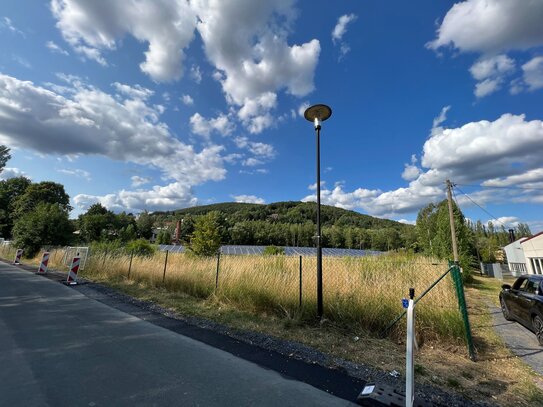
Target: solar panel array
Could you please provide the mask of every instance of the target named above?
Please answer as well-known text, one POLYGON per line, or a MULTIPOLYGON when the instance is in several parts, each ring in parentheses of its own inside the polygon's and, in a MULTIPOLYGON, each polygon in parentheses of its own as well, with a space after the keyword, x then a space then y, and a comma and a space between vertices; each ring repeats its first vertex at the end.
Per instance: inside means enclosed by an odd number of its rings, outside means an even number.
MULTIPOLYGON (((262 255, 266 247, 266 246, 227 245, 226 245, 221 247, 221 254, 230 255, 262 255)), ((352 249, 323 248, 323 255, 333 257, 357 257, 380 254, 381 252, 377 251, 352 249)), ((285 255, 292 256, 316 256, 317 250, 316 248, 306 247, 284 247, 285 255)), ((164 251, 168 250, 171 253, 182 253, 185 251, 185 247, 180 245, 159 245, 159 250, 164 251)))

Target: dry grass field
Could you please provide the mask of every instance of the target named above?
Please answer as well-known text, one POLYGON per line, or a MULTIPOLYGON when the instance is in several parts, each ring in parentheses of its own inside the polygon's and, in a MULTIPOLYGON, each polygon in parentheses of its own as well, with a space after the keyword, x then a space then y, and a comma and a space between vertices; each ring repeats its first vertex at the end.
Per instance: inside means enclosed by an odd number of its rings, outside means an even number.
MULTIPOLYGON (((100 281, 120 278, 173 292, 184 293, 197 298, 206 299, 212 297, 246 311, 267 313, 300 320, 309 320, 314 318, 316 311, 316 258, 302 257, 302 299, 300 307, 300 257, 278 256, 221 256, 219 260, 219 271, 217 276, 217 258, 201 258, 179 253, 169 253, 164 274, 166 252, 157 252, 151 257, 134 256, 130 265, 130 256, 123 253, 113 253, 97 252, 90 255, 82 275, 100 281)), ((324 314, 327 319, 340 326, 361 329, 374 334, 381 332, 393 318, 402 312, 401 299, 406 297, 411 286, 419 295, 447 270, 447 265, 430 258, 405 254, 390 254, 379 256, 341 258, 323 257, 324 314)), ((463 341, 463 328, 451 277, 446 277, 420 302, 417 311, 418 333, 428 339, 438 339, 457 344, 463 341)), ((63 268, 64 250, 51 250, 50 267, 63 268)), ((399 330, 403 333, 403 320, 391 334, 399 330)), ((38 263, 39 259, 35 258, 33 262, 38 263)))

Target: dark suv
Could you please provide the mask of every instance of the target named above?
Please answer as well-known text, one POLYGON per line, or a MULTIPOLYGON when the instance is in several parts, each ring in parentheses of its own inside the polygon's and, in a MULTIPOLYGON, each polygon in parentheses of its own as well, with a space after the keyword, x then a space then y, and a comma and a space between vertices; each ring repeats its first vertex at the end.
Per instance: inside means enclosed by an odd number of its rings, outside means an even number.
POLYGON ((501 308, 504 316, 506 320, 515 320, 522 324, 535 333, 540 345, 543 346, 543 275, 525 275, 518 278, 515 282, 512 287, 507 284, 502 284, 502 290, 499 295, 501 308))

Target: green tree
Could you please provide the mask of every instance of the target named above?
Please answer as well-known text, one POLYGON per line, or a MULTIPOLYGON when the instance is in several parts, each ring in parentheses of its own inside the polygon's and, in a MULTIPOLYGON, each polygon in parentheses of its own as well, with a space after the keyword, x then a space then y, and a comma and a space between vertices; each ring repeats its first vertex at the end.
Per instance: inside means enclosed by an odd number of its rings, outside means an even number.
POLYGON ((3 170, 7 162, 11 157, 9 148, 3 145, 0 145, 0 174, 3 170))
POLYGON ((141 237, 145 239, 150 239, 152 236, 152 231, 154 223, 154 220, 147 210, 138 215, 136 222, 137 222, 137 228, 141 237))
POLYGON ((185 215, 181 220, 179 235, 180 242, 186 244, 190 242, 190 239, 194 231, 194 222, 195 224, 194 218, 190 215, 185 215))
POLYGON ((167 229, 162 229, 158 234, 156 243, 159 244, 170 245, 172 242, 171 232, 167 229))
POLYGON ((79 216, 79 225, 81 238, 85 241, 90 243, 91 242, 101 240, 108 240, 110 236, 115 236, 115 214, 107 209, 99 203, 96 203, 91 206, 86 213, 79 216))
POLYGON ((72 208, 69 204, 69 197, 66 193, 62 184, 48 181, 38 183, 32 184, 27 187, 22 195, 20 195, 14 203, 14 214, 15 218, 20 216, 33 210, 38 204, 43 203, 55 204, 68 213, 72 208))
POLYGON ((195 222, 195 228, 188 248, 190 252, 198 256, 212 256, 218 253, 221 245, 221 229, 220 231, 221 218, 220 213, 216 211, 213 211, 197 218, 195 222))
POLYGON ((136 239, 136 230, 133 224, 129 224, 128 226, 124 227, 121 228, 119 232, 119 239, 123 242, 128 242, 136 239))
POLYGON ((533 235, 532 234, 528 224, 526 223, 519 223, 517 227, 517 238, 525 237, 529 237, 533 235))
POLYGON ((31 185, 31 181, 23 176, 0 181, 0 235, 5 238, 11 238, 14 219, 14 204, 21 195, 23 195, 27 188, 31 185))
MULTIPOLYGON (((432 204, 420 210, 417 219, 417 227, 418 245, 422 248, 424 253, 443 259, 453 259, 449 212, 447 199, 436 205, 432 204)), ((453 214, 454 218, 460 263, 467 274, 471 269, 474 262, 475 246, 475 237, 468 225, 463 214, 455 203, 453 203, 453 214)))
POLYGON ((41 247, 49 245, 65 245, 69 243, 73 235, 72 225, 68 217, 68 212, 60 207, 58 204, 45 203, 41 202, 32 211, 22 214, 16 221, 13 230, 13 234, 16 245, 24 249, 26 257, 32 257, 39 251, 41 247))

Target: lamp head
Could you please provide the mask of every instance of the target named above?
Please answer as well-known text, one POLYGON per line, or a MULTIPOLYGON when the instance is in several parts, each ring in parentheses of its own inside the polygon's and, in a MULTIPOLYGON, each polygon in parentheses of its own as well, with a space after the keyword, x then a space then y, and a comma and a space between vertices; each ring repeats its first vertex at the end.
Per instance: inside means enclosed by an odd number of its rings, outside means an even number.
POLYGON ((305 119, 314 123, 315 129, 320 129, 322 122, 326 120, 331 116, 332 112, 331 108, 329 106, 322 104, 318 104, 310 107, 305 110, 304 115, 305 119))

